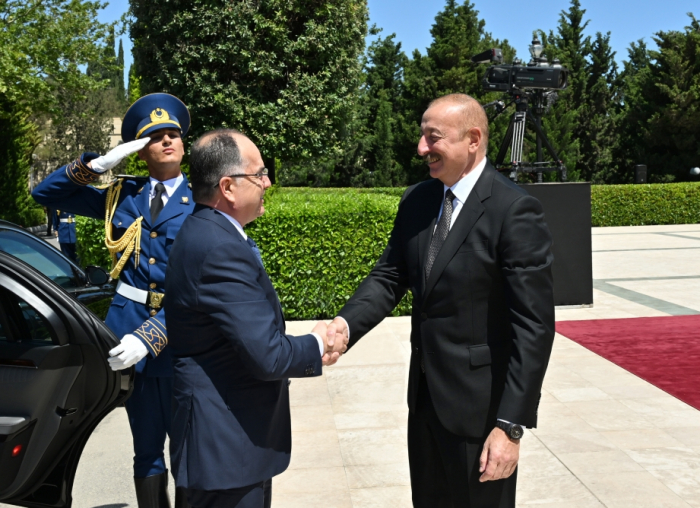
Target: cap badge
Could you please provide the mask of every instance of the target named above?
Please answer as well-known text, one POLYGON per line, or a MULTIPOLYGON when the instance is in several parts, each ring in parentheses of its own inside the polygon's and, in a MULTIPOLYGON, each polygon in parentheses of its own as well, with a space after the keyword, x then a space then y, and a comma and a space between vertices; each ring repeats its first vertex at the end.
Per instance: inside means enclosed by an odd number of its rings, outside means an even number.
POLYGON ((170 118, 168 112, 160 108, 157 108, 151 112, 150 116, 151 122, 158 122, 158 123, 169 120, 170 118))

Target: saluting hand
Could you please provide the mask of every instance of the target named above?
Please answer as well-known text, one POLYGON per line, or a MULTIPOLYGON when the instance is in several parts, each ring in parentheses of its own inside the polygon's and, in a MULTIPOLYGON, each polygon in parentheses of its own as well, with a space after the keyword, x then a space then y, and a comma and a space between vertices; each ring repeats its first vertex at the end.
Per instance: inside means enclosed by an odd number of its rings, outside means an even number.
POLYGON ((102 173, 114 167, 121 162, 124 158, 133 153, 137 152, 146 146, 150 140, 150 137, 146 137, 125 143, 119 145, 104 155, 92 160, 88 165, 91 168, 95 171, 102 173))

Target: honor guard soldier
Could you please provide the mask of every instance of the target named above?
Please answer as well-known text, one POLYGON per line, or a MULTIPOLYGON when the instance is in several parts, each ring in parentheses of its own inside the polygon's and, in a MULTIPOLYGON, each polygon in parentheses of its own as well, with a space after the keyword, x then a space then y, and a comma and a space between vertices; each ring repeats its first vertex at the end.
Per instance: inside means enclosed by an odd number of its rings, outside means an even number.
MULTIPOLYGON (((118 280, 117 292, 104 321, 121 340, 121 345, 110 351, 109 364, 114 371, 136 365, 134 392, 125 404, 133 436, 134 450, 134 477, 139 508, 170 507, 167 491, 168 474, 163 454, 166 435, 170 432, 172 383, 172 369, 163 308, 165 274, 169 251, 181 225, 194 208, 190 186, 180 167, 184 152, 182 137, 187 133, 190 123, 189 110, 179 99, 168 94, 158 93, 142 97, 129 108, 122 123, 122 144, 102 156, 85 152, 80 158, 53 172, 31 194, 40 204, 95 218, 105 218, 105 241, 113 262, 111 277, 118 280), (114 167, 124 158, 134 152, 147 163, 150 177, 118 176, 105 190, 89 186, 104 172, 114 167)), ((188 505, 183 491, 176 490, 176 508, 188 505)))
POLYGON ((75 214, 61 210, 56 210, 52 217, 53 227, 59 242, 61 252, 72 261, 76 264, 79 264, 76 251, 76 233, 75 214))

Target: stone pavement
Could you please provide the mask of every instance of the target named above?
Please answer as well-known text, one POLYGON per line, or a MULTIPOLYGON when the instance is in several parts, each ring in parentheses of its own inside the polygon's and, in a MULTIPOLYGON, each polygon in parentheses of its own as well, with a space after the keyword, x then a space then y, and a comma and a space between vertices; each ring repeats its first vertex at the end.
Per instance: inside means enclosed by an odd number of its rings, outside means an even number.
MULTIPOLYGON (((522 441, 518 489, 518 507, 535 505, 547 508, 627 507, 631 508, 700 507, 700 412, 564 337, 557 335, 540 406, 539 428, 527 432, 522 441)), ((385 508, 411 507, 406 442, 406 389, 410 326, 409 318, 388 318, 319 378, 292 381, 293 452, 290 469, 273 480, 273 508, 385 508)), ((700 313, 700 263, 696 261, 700 246, 700 225, 593 228, 594 308, 557 309, 557 320, 620 318, 700 313)), ((97 429, 82 456, 74 488, 74 508, 136 507, 131 478, 131 446, 127 420, 123 408, 112 412, 97 429)), ((288 333, 306 333, 312 328, 312 322, 290 322, 288 333)))

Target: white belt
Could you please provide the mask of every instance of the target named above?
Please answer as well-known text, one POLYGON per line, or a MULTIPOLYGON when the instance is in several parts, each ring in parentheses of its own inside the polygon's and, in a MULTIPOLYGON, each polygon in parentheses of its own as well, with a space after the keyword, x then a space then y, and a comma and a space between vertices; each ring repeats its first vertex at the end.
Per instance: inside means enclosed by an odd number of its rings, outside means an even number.
POLYGON ((141 304, 145 304, 148 300, 148 291, 142 290, 126 284, 119 280, 117 285, 116 292, 126 298, 141 304))
POLYGON ((76 221, 72 218, 66 218, 64 219, 58 219, 63 223, 72 223, 76 221))
POLYGON ((119 280, 116 290, 116 292, 126 298, 138 303, 147 305, 154 309, 160 309, 163 304, 164 294, 155 292, 138 289, 119 280))

